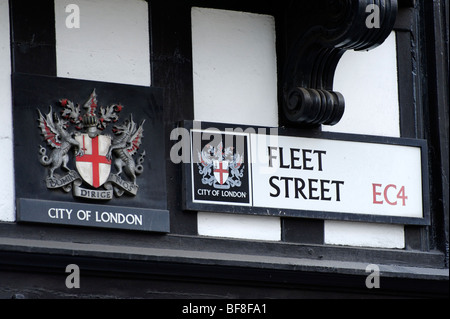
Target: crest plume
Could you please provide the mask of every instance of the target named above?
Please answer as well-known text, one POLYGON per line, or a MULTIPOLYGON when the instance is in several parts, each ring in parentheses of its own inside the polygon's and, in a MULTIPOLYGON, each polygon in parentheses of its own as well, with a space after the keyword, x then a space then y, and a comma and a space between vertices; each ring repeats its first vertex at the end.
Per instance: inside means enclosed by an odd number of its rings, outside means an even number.
POLYGON ((85 108, 90 115, 95 115, 95 113, 97 105, 97 97, 95 89, 94 89, 90 96, 90 97, 86 103, 84 104, 83 108, 85 108))

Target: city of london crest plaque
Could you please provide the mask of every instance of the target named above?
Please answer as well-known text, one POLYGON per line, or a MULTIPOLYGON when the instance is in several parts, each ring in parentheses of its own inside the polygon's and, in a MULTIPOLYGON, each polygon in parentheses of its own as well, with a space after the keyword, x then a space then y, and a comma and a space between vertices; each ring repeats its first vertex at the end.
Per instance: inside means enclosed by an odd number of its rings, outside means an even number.
POLYGON ((163 92, 162 88, 24 74, 13 74, 13 117, 16 212, 18 222, 54 224, 156 232, 165 233, 170 231, 169 213, 167 209, 166 168, 164 126, 163 92))
POLYGON ((120 122, 119 115, 123 108, 121 104, 115 104, 104 107, 99 107, 95 88, 88 100, 81 106, 66 98, 58 100, 61 107, 59 114, 51 108, 45 115, 38 108, 38 122, 43 139, 51 150, 41 145, 39 151, 41 164, 48 168, 48 175, 46 179, 46 186, 50 189, 61 189, 66 192, 72 191, 74 196, 79 197, 102 200, 110 200, 114 196, 118 197, 125 195, 135 196, 138 191, 137 177, 144 171, 143 163, 145 155, 145 151, 138 153, 143 136, 145 119, 138 125, 133 119, 132 113, 126 120, 120 122), (109 124, 113 124, 112 135, 104 134, 104 131, 109 124), (70 157, 75 157, 75 168, 69 167, 70 157), (113 165, 116 172, 111 171, 113 165))

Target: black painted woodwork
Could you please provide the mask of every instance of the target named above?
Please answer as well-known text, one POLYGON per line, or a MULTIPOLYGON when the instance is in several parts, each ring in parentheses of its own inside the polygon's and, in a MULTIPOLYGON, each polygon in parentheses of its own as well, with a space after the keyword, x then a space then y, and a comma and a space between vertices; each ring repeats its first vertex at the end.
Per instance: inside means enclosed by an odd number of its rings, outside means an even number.
POLYGON ((423 128, 425 136, 431 146, 429 153, 430 159, 429 163, 431 168, 430 173, 432 177, 430 197, 433 204, 431 210, 432 217, 434 222, 429 229, 432 237, 430 241, 431 247, 445 252, 446 260, 446 267, 449 267, 449 213, 450 209, 449 188, 449 125, 450 121, 449 108, 450 103, 449 88, 449 1, 424 1, 418 3, 416 7, 419 11, 419 21, 425 21, 425 23, 418 23, 421 42, 419 46, 421 50, 420 60, 422 68, 420 73, 421 98, 424 110, 423 128))
MULTIPOLYGON (((149 6, 151 41, 151 67, 152 85, 163 88, 164 120, 164 134, 168 138, 172 130, 177 127, 179 122, 186 119, 193 120, 194 113, 193 96, 192 62, 191 19, 190 13, 191 5, 186 1, 150 1, 149 6)), ((167 206, 170 213, 172 232, 181 234, 192 235, 197 235, 197 214, 186 214, 182 209, 182 171, 180 165, 174 165, 170 159, 170 150, 172 142, 167 139, 165 154, 166 162, 167 206)))
POLYGON ((56 57, 55 34, 55 21, 53 0, 32 1, 18 0, 10 0, 10 6, 11 36, 12 68, 13 72, 19 72, 52 76, 56 76, 56 57))
MULTIPOLYGON (((221 298, 291 298, 448 297, 448 85, 448 0, 424 1, 399 0, 399 9, 394 28, 397 34, 401 137, 427 139, 429 148, 431 227, 405 226, 406 249, 402 250, 329 246, 323 244, 323 220, 281 218, 282 242, 272 242, 198 237, 196 213, 182 210, 182 167, 171 163, 169 153, 173 142, 167 138, 165 143, 167 208, 170 212, 171 233, 167 235, 117 230, 48 225, 0 223, 0 297, 51 298, 97 297, 104 298, 124 297, 221 298), (382 283, 383 289, 368 291, 364 285, 366 274, 361 264, 384 264, 391 270, 382 283), (87 276, 82 291, 66 290, 64 267, 70 263, 78 263, 87 276), (349 272, 347 265, 358 269, 349 272), (300 263, 292 266, 293 260, 300 263)), ((341 23, 362 14, 361 10, 350 9, 348 0, 339 8, 338 1, 278 0, 249 1, 227 0, 157 0, 149 1, 151 65, 152 86, 163 88, 164 122, 164 136, 168 137, 171 131, 183 121, 193 119, 192 53, 190 10, 193 5, 274 15, 276 23, 280 126, 298 126, 307 136, 319 133, 320 125, 291 123, 284 114, 285 93, 301 87, 317 96, 323 97, 319 90, 332 91, 332 75, 343 48, 329 48, 320 57, 314 42, 300 30, 311 28, 313 22, 325 22, 327 26, 336 27, 333 32, 356 43, 359 29, 350 22, 348 34, 341 23), (306 66, 308 76, 302 77, 299 56, 322 62, 319 69, 306 66), (294 50, 301 41, 310 45, 301 55, 294 50), (288 64, 295 65, 290 75, 285 69, 288 64)), ((38 0, 35 4, 22 0, 10 0, 12 72, 56 76, 56 62, 53 0, 38 0)), ((390 20, 394 11, 381 13, 390 20)), ((318 45, 335 45, 333 40, 318 45)), ((364 43, 376 45, 377 41, 373 39, 364 43)), ((361 7, 365 1, 354 1, 361 7)), ((383 39, 383 31, 377 35, 383 39)))
POLYGON ((301 126, 334 125, 338 123, 343 115, 345 107, 344 97, 339 93, 333 91, 333 83, 334 73, 339 60, 346 50, 368 50, 376 47, 382 43, 391 32, 395 22, 397 11, 397 0, 370 1, 366 0, 342 1, 332 1, 324 0, 306 2, 292 1, 286 7, 286 17, 285 22, 287 33, 287 57, 282 76, 282 114, 283 124, 301 126), (369 4, 376 4, 380 10, 380 28, 368 28, 365 23, 369 14, 365 11, 369 4), (306 12, 300 19, 299 12, 306 12))
MULTIPOLYGON (((324 224, 322 220, 310 219, 288 219, 284 218, 286 219, 282 219, 283 227, 283 236, 282 240, 286 242, 295 242, 309 244, 316 244, 320 245, 324 244, 324 224)), ((311 253, 312 255, 313 251, 312 249, 311 253)))

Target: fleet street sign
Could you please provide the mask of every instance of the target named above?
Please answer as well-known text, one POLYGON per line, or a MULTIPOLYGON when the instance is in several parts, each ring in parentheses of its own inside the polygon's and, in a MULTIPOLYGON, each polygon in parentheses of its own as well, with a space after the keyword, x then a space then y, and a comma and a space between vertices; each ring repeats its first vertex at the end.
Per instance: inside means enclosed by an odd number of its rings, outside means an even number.
POLYGON ((227 130, 224 124, 204 123, 200 128, 187 125, 190 131, 190 162, 186 167, 185 209, 237 213, 281 216, 412 224, 428 224, 428 182, 426 162, 427 151, 425 142, 421 140, 325 133, 312 137, 296 136, 295 132, 279 130, 277 135, 269 134, 268 128, 245 128, 229 125, 227 130), (210 130, 213 126, 221 129, 210 130))

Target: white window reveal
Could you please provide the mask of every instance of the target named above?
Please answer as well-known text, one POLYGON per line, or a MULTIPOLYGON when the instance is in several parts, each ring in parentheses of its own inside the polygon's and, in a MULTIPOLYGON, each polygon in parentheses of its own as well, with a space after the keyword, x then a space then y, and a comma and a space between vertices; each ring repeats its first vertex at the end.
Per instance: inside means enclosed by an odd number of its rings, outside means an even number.
POLYGON ((13 155, 12 127, 11 86, 11 74, 10 37, 9 10, 9 6, 8 1, 0 1, 0 91, 0 116, 2 119, 2 124, 0 127, 0 147, 2 151, 2 164, 0 168, 0 179, 3 183, 2 192, 0 199, 0 221, 4 221, 11 222, 15 221, 14 200, 14 178, 13 155))
POLYGON ((334 126, 323 126, 323 131, 385 136, 400 137, 399 112, 398 85, 396 41, 395 32, 392 32, 382 45, 370 51, 347 51, 340 60, 336 69, 334 80, 334 90, 343 94, 345 98, 346 104, 344 115, 340 122, 334 126))
POLYGON ((192 8, 193 77, 194 87, 194 108, 195 120, 204 121, 266 126, 278 126, 277 77, 275 36, 275 22, 273 16, 232 11, 200 8, 192 8))
POLYGON ((149 28, 148 5, 146 1, 134 0, 78 0, 75 5, 73 0, 57 0, 55 6, 56 42, 57 64, 57 76, 62 77, 137 85, 150 86, 151 79, 150 75, 149 28))

